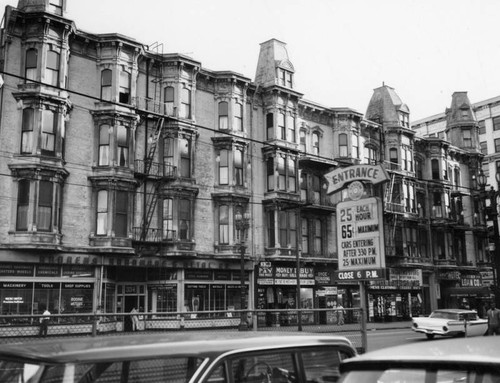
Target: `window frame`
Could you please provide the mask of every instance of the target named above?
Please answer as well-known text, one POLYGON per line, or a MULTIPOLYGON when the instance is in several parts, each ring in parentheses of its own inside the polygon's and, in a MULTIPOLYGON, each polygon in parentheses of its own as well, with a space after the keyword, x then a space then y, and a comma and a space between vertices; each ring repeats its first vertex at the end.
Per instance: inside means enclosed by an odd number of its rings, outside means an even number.
POLYGON ((36 81, 38 76, 37 77, 38 63, 38 50, 35 48, 29 48, 26 50, 25 57, 25 83, 29 83, 30 81, 28 80, 32 80, 36 81), (33 56, 30 54, 33 53, 33 56))

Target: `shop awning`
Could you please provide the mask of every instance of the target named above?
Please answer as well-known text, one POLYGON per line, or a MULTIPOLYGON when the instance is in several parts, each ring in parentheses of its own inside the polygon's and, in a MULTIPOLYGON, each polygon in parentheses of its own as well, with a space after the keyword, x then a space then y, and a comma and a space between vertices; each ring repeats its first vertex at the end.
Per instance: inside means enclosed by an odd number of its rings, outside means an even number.
POLYGON ((484 286, 480 287, 452 287, 444 290, 443 292, 445 295, 454 296, 478 297, 489 297, 492 293, 489 287, 484 286))

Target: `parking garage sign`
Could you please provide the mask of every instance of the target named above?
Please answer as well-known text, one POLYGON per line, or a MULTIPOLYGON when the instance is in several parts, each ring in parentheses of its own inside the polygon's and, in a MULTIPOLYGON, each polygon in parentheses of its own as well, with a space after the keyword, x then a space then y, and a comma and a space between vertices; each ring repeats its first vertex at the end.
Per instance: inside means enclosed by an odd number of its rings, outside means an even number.
MULTIPOLYGON (((367 198, 351 201, 339 202, 337 206, 337 228, 339 267, 339 271, 354 271, 379 270, 385 267, 385 261, 383 235, 382 201, 376 197, 367 198)), ((367 273, 353 273, 353 275, 363 275, 367 273)), ((372 279, 364 277, 358 279, 372 279)), ((379 277, 380 273, 375 273, 379 277)))

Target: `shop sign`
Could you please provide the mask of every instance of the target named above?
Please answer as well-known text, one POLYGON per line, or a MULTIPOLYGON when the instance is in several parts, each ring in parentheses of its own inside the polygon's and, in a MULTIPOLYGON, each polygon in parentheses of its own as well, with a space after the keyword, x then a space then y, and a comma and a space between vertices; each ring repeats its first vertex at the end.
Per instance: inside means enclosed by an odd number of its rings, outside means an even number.
POLYGON ((211 270, 186 270, 185 273, 185 279, 198 280, 212 280, 213 278, 212 274, 213 275, 211 270))
MULTIPOLYGON (((93 284, 91 283, 63 283, 62 286, 63 289, 93 289, 93 284)), ((133 287, 134 289, 133 293, 134 292, 135 294, 135 287, 137 286, 125 286, 125 290, 126 294, 128 291, 127 291, 129 287, 133 287)))
POLYGON ((420 286, 423 284, 422 271, 421 269, 390 269, 389 277, 389 281, 399 283, 404 282, 402 283, 416 284, 420 286))
POLYGON ((458 271, 444 271, 442 270, 438 272, 438 278, 441 280, 451 280, 456 281, 460 280, 460 272, 458 271))
POLYGON ((214 280, 231 280, 231 272, 229 271, 214 271, 214 280))
POLYGON ((3 289, 31 289, 33 288, 33 284, 32 283, 24 282, 2 282, 0 285, 2 288, 3 289))
POLYGON ((492 270, 487 270, 489 271, 480 271, 481 278, 482 280, 483 286, 489 286, 493 284, 494 284, 494 275, 492 270))
POLYGON ((33 265, 25 264, 0 264, 0 276, 33 276, 34 271, 34 267, 33 265))
POLYGON ((273 271, 272 262, 262 261, 259 263, 258 272, 258 277, 261 278, 273 278, 273 271))
POLYGON ((186 284, 185 288, 188 289, 208 289, 208 285, 206 284, 186 284))
POLYGON ((148 288, 152 290, 174 290, 176 289, 176 285, 174 284, 150 284, 152 285, 148 285, 148 288))
POLYGON ((71 277, 75 278, 82 277, 80 278, 93 277, 94 275, 94 267, 92 266, 76 265, 63 265, 63 272, 62 270, 63 277, 71 277))
POLYGON ((24 302, 24 298, 22 297, 4 297, 3 302, 1 303, 6 304, 23 304, 24 302))
POLYGON ((59 289, 60 285, 60 283, 41 282, 39 283, 35 283, 35 289, 59 289))
POLYGON ((77 308, 79 308, 83 307, 84 297, 82 296, 74 296, 70 298, 70 306, 77 308))
POLYGON ((320 297, 333 295, 337 295, 338 293, 338 288, 334 286, 326 286, 316 291, 316 296, 320 297))
POLYGON ((339 260, 339 270, 344 271, 373 270, 385 268, 385 262, 383 236, 382 204, 380 198, 371 197, 358 200, 340 202, 337 206, 337 237, 339 260))
POLYGON ((317 285, 331 285, 333 282, 333 272, 328 271, 324 270, 317 270, 314 277, 317 285))
POLYGON ((460 287, 481 287, 483 286, 482 282, 481 277, 480 275, 461 275, 460 282, 460 287))
POLYGON ((60 266, 56 265, 37 265, 36 268, 36 276, 41 277, 56 277, 60 276, 61 273, 60 266))
POLYGON ((335 271, 334 275, 335 279, 339 282, 348 281, 373 280, 380 279, 385 279, 386 269, 372 269, 370 270, 346 271, 335 271))
POLYGON ((258 278, 257 280, 257 284, 262 285, 273 285, 274 283, 274 279, 272 278, 258 278))
POLYGON ((330 194, 344 187, 345 184, 355 181, 367 181, 376 184, 390 179, 384 167, 380 165, 355 165, 350 167, 340 168, 335 170, 325 175, 325 179, 327 180, 328 184, 327 194, 330 194))

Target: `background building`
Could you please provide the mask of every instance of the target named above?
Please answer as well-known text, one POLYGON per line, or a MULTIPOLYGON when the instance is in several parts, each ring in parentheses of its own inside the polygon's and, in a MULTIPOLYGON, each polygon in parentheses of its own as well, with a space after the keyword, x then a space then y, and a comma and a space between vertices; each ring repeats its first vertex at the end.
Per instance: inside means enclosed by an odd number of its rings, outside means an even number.
MULTIPOLYGON (((261 44, 254 81, 232 71, 211 71, 186 55, 162 52, 162 45, 147 46, 120 34, 93 34, 78 30, 74 22, 64 18, 65 0, 20 0, 17 9, 7 5, 2 28, 0 59, 4 83, 0 95, 0 170, 4 181, 0 183, 2 219, 0 223, 0 306, 2 314, 37 314, 44 305, 54 313, 93 312, 100 304, 106 312, 129 312, 134 306, 149 312, 237 310, 243 306, 260 309, 325 308, 341 302, 345 308, 360 305, 358 285, 334 280, 338 264, 335 205, 346 197, 345 191, 327 196, 325 174, 336 168, 360 164, 382 164, 391 174, 391 182, 368 190, 385 201, 384 219, 388 281, 371 282, 368 287, 369 317, 373 320, 396 320, 429 312, 432 308, 459 304, 447 291, 480 280, 478 265, 487 260, 485 223, 478 206, 477 187, 470 184, 482 160, 476 122, 469 101, 455 95, 444 127, 450 140, 421 136, 409 127, 410 111, 388 85, 375 89, 365 116, 353 109, 328 107, 306 100, 294 84, 295 70, 284 43, 273 38, 261 44), (245 300, 241 300, 242 274, 245 300)), ((319 320, 312 315, 303 315, 303 322, 319 320)))

